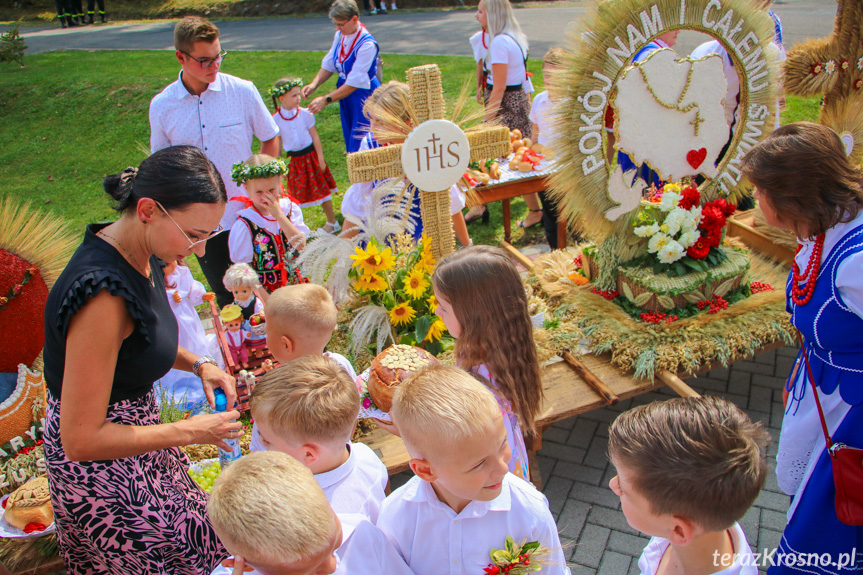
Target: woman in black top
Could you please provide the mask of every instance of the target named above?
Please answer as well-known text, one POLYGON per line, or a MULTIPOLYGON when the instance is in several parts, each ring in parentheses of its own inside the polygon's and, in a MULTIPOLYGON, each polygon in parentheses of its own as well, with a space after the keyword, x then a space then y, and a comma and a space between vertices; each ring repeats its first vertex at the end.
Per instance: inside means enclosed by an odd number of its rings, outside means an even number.
POLYGON ((163 277, 155 257, 170 261, 194 252, 202 256, 206 240, 214 234, 225 208, 226 191, 215 166, 194 146, 175 146, 158 151, 140 165, 104 179, 104 188, 116 201, 121 217, 114 223, 89 225, 82 243, 55 284, 46 303, 45 379, 49 391, 45 435, 45 455, 61 553, 69 573, 148 573, 195 574, 211 571, 227 554, 206 518, 206 495, 187 475, 188 460, 177 446, 204 443, 226 447, 223 440, 241 434, 237 411, 196 417, 170 424, 161 424, 152 384, 172 368, 197 371, 212 406, 214 386, 223 388, 232 406, 236 397, 235 381, 213 363, 178 347, 178 327, 167 300, 163 277))

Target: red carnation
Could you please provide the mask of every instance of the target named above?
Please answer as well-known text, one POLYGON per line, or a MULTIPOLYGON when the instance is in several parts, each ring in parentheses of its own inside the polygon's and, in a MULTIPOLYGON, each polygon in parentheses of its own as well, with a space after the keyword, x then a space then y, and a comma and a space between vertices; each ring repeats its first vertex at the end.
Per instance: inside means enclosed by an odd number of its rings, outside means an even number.
POLYGON ((701 199, 700 194, 697 188, 693 186, 689 186, 682 191, 682 196, 678 204, 679 207, 685 210, 688 210, 699 205, 701 199))
POLYGON ((702 241, 706 242, 707 245, 712 248, 715 247, 719 247, 722 237, 722 232, 721 227, 710 230, 706 236, 702 237, 702 241))
POLYGON ((719 208, 726 217, 729 217, 736 212, 736 206, 727 202, 724 198, 720 198, 712 202, 712 204, 719 208))
POLYGON ((702 216, 699 227, 709 232, 722 228, 726 222, 726 218, 721 209, 712 202, 705 205, 702 210, 702 216))
POLYGON ((693 259, 697 259, 695 260, 706 258, 711 248, 707 243, 703 237, 694 244, 687 249, 687 255, 693 259))

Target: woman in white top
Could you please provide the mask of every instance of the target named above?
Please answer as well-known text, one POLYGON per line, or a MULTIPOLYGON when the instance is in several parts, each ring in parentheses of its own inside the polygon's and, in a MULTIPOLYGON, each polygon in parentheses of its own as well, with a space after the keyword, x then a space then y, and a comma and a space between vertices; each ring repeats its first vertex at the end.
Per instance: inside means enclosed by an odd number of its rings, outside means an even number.
MULTIPOLYGON (((511 130, 519 129, 524 136, 531 134, 531 123, 529 119, 530 104, 528 93, 533 90, 526 72, 528 53, 528 41, 515 18, 509 0, 480 0, 475 18, 489 34, 488 52, 485 58, 485 69, 488 73, 484 94, 486 110, 485 121, 491 121, 498 117, 501 123, 511 130)), ((530 227, 541 222, 541 210, 537 193, 524 196, 530 212, 525 220, 518 223, 519 227, 530 227)), ((483 206, 471 210, 465 219, 469 222, 483 216, 487 208, 483 206)))

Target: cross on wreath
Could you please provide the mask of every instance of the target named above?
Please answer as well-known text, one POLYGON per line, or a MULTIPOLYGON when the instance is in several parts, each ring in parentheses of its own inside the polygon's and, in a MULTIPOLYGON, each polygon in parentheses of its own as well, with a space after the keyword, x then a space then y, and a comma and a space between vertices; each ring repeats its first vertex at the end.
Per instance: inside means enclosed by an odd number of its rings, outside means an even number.
POLYGON ((439 67, 433 64, 411 68, 406 72, 412 108, 418 123, 408 135, 404 143, 348 154, 347 159, 349 179, 352 184, 390 178, 406 178, 419 190, 421 215, 424 229, 431 239, 432 253, 437 260, 454 251, 454 235, 452 230, 449 189, 462 177, 470 161, 502 157, 510 152, 509 130, 504 126, 481 125, 464 131, 456 124, 444 119, 445 108, 439 67))
POLYGON ((820 122, 831 127, 840 134, 849 156, 858 161, 863 150, 863 79, 863 4, 858 0, 839 0, 834 30, 829 37, 807 41, 789 53, 784 68, 784 82, 787 93, 803 96, 822 95, 820 122))

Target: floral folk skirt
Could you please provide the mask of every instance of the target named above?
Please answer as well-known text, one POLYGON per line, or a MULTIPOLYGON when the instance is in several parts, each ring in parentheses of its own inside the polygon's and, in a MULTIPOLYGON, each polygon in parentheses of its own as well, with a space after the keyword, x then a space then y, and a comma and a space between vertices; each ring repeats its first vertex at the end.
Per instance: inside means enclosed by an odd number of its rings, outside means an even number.
POLYGON ((314 150, 301 156, 290 157, 288 180, 288 192, 293 201, 302 208, 315 206, 332 199, 332 193, 338 190, 328 165, 323 172, 319 168, 317 153, 314 150))
MULTIPOLYGON (((506 126, 511 130, 517 129, 521 131, 523 137, 530 137, 532 132, 532 126, 529 118, 530 108, 530 101, 527 93, 523 90, 504 91, 500 107, 497 116, 501 121, 502 125, 506 126)), ((491 88, 487 87, 485 89, 484 100, 487 106, 491 93, 491 88)))
MULTIPOLYGON (((44 439, 44 451, 61 555, 69 574, 148 574, 195 575, 211 572, 228 554, 208 521, 206 512, 207 496, 188 475, 189 460, 179 448, 162 449, 137 456, 112 460, 72 462, 66 458, 60 435, 60 402, 49 398, 44 439)), ((155 394, 152 390, 146 397, 109 404, 106 422, 142 426, 161 424, 155 394)))

